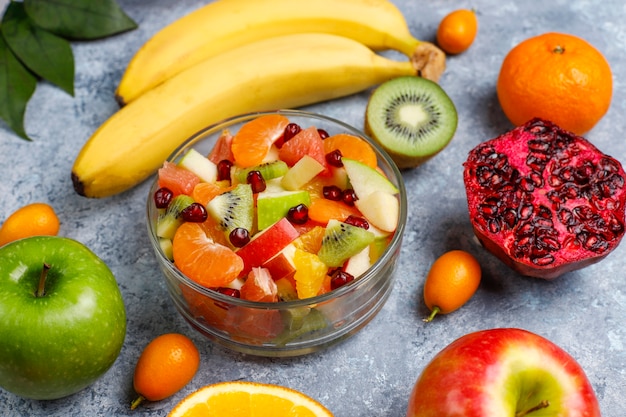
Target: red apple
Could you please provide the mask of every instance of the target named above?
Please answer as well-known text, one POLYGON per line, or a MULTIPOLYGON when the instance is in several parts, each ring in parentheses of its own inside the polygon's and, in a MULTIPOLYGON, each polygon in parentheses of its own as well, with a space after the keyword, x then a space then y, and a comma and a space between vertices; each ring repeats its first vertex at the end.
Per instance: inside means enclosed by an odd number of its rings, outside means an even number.
POLYGON ((277 281, 283 278, 292 278, 296 270, 293 261, 293 255, 295 251, 295 246, 290 244, 285 247, 282 251, 261 265, 267 269, 274 280, 277 281))
POLYGON ((525 330, 510 328, 502 328, 479 331, 465 335, 450 344, 437 354, 422 372, 415 385, 409 400, 407 417, 485 417, 489 416, 532 417, 600 417, 600 409, 592 387, 581 366, 564 350, 547 339, 525 330))
POLYGON ((280 252, 290 243, 298 237, 299 233, 287 219, 285 216, 271 226, 255 235, 252 240, 236 252, 243 259, 244 267, 240 275, 245 277, 253 267, 261 266, 268 260, 280 252))

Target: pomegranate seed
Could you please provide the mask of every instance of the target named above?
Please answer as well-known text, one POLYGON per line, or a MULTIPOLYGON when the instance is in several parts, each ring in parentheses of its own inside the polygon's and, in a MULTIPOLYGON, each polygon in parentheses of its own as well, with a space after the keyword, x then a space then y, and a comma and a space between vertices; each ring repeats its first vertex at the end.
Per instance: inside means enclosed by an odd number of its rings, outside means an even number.
POLYGON ((250 235, 248 230, 244 228, 238 227, 230 231, 229 238, 231 244, 235 247, 239 248, 245 246, 250 240, 250 235))
POLYGON ((229 160, 225 159, 220 161, 219 161, 217 165, 217 169, 218 173, 217 178, 218 181, 229 180, 231 179, 231 169, 233 165, 233 163, 229 160))
POLYGON ((174 196, 173 192, 169 188, 163 187, 155 191, 154 198, 155 206, 160 209, 165 208, 169 205, 174 196))
POLYGON ((207 219, 208 215, 206 208, 200 203, 194 202, 185 208, 181 211, 181 215, 184 220, 188 222, 192 222, 199 223, 203 222, 207 219))
POLYGON ((346 205, 350 206, 354 206, 354 202, 358 199, 353 189, 347 189, 342 192, 341 199, 346 205))
POLYGON ((297 206, 291 207, 288 211, 287 218, 292 224, 296 224, 301 225, 306 223, 309 219, 308 214, 308 207, 304 204, 298 204, 297 206))
POLYGON ((344 224, 345 223, 358 227, 362 228, 366 230, 369 229, 369 222, 364 218, 352 215, 350 215, 344 220, 344 224))
POLYGON ((339 149, 335 149, 325 155, 325 158, 328 164, 335 167, 342 167, 343 165, 342 158, 342 154, 340 150, 339 149))
POLYGON ((294 123, 289 123, 285 128, 283 135, 283 142, 286 142, 292 138, 301 131, 301 127, 298 124, 294 123))
POLYGON ((260 171, 254 170, 247 173, 247 183, 251 185, 253 193, 258 193, 264 191, 266 187, 266 183, 260 171))
POLYGON ((336 289, 354 280, 354 276, 348 273, 341 269, 338 269, 332 273, 330 285, 332 290, 336 289))
POLYGON ((318 128, 317 131, 321 138, 323 140, 329 137, 330 136, 328 132, 326 130, 318 128))
POLYGON ((339 187, 334 185, 329 185, 331 186, 324 186, 323 189, 323 195, 325 199, 336 201, 340 201, 342 197, 342 191, 339 187))

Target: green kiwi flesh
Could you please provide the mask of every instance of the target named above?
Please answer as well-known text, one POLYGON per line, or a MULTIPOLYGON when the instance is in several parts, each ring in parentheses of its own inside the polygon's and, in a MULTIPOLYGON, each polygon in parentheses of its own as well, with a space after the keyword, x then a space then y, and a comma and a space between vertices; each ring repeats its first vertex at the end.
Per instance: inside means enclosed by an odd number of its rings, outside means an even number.
POLYGON ((384 82, 375 89, 369 99, 365 116, 365 132, 386 150, 399 168, 410 168, 418 166, 445 148, 455 134, 457 126, 457 112, 453 102, 444 90, 436 82, 417 76, 403 76, 384 82))
POLYGON ((375 239, 375 235, 371 232, 367 230, 332 218, 327 225, 321 246, 318 252, 318 256, 323 263, 330 267, 337 267, 342 266, 344 262, 364 249, 375 239))
POLYGON ((165 210, 162 210, 157 221, 156 233, 159 237, 172 240, 177 229, 183 222, 181 215, 183 210, 194 202, 193 198, 183 194, 181 194, 173 198, 165 210))
POLYGON ((227 238, 232 230, 241 227, 252 233, 254 209, 253 194, 250 184, 239 184, 234 188, 215 197, 207 204, 206 208, 208 213, 213 219, 217 221, 220 227, 224 232, 227 238))
POLYGON ((234 176, 237 182, 245 183, 247 179, 247 175, 252 171, 259 171, 262 176, 266 181, 272 179, 280 177, 284 175, 289 169, 288 165, 284 161, 280 160, 268 162, 256 166, 245 168, 241 168, 236 170, 234 176))

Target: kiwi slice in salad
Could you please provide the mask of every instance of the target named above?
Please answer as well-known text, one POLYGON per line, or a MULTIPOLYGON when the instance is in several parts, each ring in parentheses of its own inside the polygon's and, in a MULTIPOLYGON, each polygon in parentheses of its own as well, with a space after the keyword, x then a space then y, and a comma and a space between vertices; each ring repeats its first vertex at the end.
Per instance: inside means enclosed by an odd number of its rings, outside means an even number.
POLYGON ((242 228, 252 233, 254 214, 254 208, 253 193, 250 184, 239 184, 234 188, 215 197, 207 204, 206 208, 209 215, 216 220, 228 239, 233 229, 238 228, 242 228))
POLYGON ((417 76, 402 76, 382 83, 373 92, 368 101, 365 117, 365 132, 384 148, 399 168, 413 168, 428 160, 444 148, 454 136, 457 126, 457 112, 453 102, 444 90, 436 82, 417 76))
POLYGON ((182 215, 182 211, 194 202, 194 198, 183 194, 177 195, 179 196, 174 197, 165 210, 161 210, 160 214, 157 221, 156 232, 158 237, 166 239, 173 239, 175 233, 177 229, 183 222, 182 215))
POLYGON ((363 228, 339 221, 335 219, 331 219, 327 225, 320 249, 317 254, 322 262, 330 267, 339 267, 348 259, 361 251, 375 240, 375 235, 371 232, 363 228))

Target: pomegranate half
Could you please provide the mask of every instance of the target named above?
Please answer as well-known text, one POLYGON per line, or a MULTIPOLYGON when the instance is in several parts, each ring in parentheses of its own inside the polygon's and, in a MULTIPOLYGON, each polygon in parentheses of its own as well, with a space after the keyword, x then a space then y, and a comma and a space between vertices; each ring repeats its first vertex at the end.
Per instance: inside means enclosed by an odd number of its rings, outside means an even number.
POLYGON ((624 185, 625 173, 620 162, 602 152, 584 138, 562 129, 547 120, 533 119, 523 125, 475 147, 464 164, 464 179, 470 217, 476 236, 485 247, 513 269, 524 275, 547 279, 553 279, 567 272, 582 268, 602 259, 617 247, 624 234, 626 191, 624 185))

